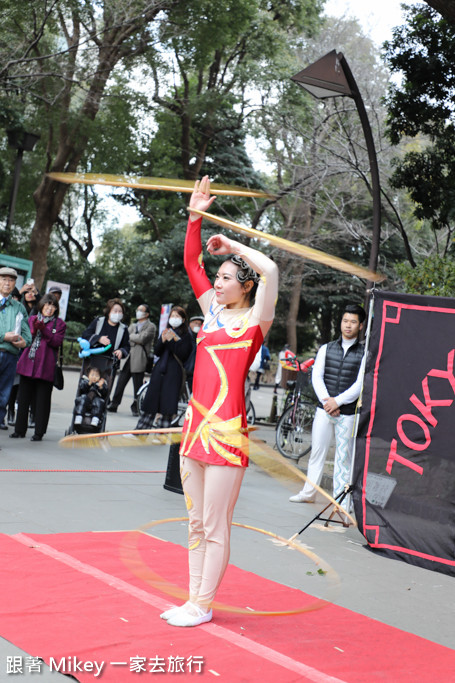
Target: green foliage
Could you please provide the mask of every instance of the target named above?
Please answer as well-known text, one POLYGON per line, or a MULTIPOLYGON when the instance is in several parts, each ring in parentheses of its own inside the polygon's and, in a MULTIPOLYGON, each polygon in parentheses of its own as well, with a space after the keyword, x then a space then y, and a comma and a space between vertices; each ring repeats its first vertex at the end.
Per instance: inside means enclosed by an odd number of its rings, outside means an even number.
POLYGON ((211 0, 190 0, 185 3, 178 3, 170 14, 170 23, 164 32, 163 37, 187 64, 196 69, 203 68, 212 57, 214 51, 235 46, 249 28, 257 10, 256 3, 249 0, 220 0, 216 3, 211 0), (175 32, 175 26, 180 29, 175 32))
POLYGON ((82 324, 84 329, 93 318, 100 313, 105 304, 104 293, 104 275, 98 272, 96 267, 85 259, 76 258, 71 265, 64 259, 62 253, 58 250, 53 251, 49 258, 49 268, 48 273, 49 279, 70 284, 71 287, 67 319, 82 324))
POLYGON ((85 324, 72 320, 67 320, 66 325, 67 323, 65 338, 63 344, 63 361, 64 365, 74 365, 81 366, 81 360, 78 355, 80 348, 79 344, 75 341, 83 332, 86 326, 85 324))
POLYGON ((318 18, 322 8, 322 3, 305 0, 280 1, 271 3, 267 0, 188 0, 183 3, 178 3, 170 13, 170 21, 163 33, 163 37, 172 47, 186 65, 197 70, 206 67, 213 59, 214 54, 219 53, 225 57, 229 54, 234 58, 228 69, 232 69, 240 62, 248 65, 247 72, 252 73, 255 62, 263 63, 279 51, 283 44, 285 35, 313 32, 318 24, 318 18))
POLYGON ((433 146, 429 146, 420 152, 412 151, 407 153, 401 162, 399 162, 393 176, 393 185, 398 188, 408 188, 411 197, 415 204, 414 214, 419 220, 428 219, 433 229, 455 224, 455 187, 453 181, 455 174, 455 131, 452 139, 448 130, 445 136, 434 142, 433 146))
MULTIPOLYGON (((36 154, 24 166, 21 184, 30 200, 46 166, 63 159, 62 169, 77 158, 82 171, 193 178, 207 172, 215 181, 259 187, 263 185, 289 191, 276 207, 263 214, 259 226, 362 264, 368 262, 371 199, 360 177, 368 167, 361 130, 354 106, 336 114, 330 104, 324 110, 288 79, 290 75, 325 51, 326 31, 307 48, 307 37, 319 28, 320 3, 309 0, 183 0, 164 4, 159 22, 145 22, 123 46, 122 54, 128 54, 110 73, 96 116, 83 115, 81 107, 92 84, 98 50, 85 33, 74 64, 74 79, 69 77, 72 51, 49 59, 49 66, 65 78, 37 79, 29 93, 43 95, 24 108, 28 125, 37 121, 44 136, 36 154), (268 142, 268 160, 275 165, 269 176, 257 174, 247 150, 247 135, 256 137, 258 147, 268 142), (138 78, 139 65, 144 94, 133 93, 128 79, 138 78), (358 176, 353 178, 346 156, 359 162, 358 176), (264 102, 263 117, 253 122, 252 112, 260 106, 264 102), (361 225, 363 230, 344 230, 341 214, 349 227, 361 225), (310 230, 305 220, 309 213, 313 222, 310 230), (345 149, 338 142, 351 136, 345 149), (319 157, 313 153, 319 141, 319 157)), ((106 299, 120 295, 132 316, 138 303, 148 302, 156 322, 162 302, 183 303, 192 315, 198 310, 182 262, 186 218, 185 197, 173 193, 114 191, 123 203, 139 206, 143 217, 139 224, 118 229, 100 212, 93 216, 102 243, 89 260, 81 258, 70 238, 85 242, 80 231, 83 204, 78 202, 82 193, 70 191, 73 214, 65 203, 60 214, 69 230, 56 230, 48 258, 48 278, 71 283, 69 319, 84 326, 103 311, 106 299)), ((289 294, 301 278, 303 285, 297 324, 299 353, 337 332, 339 308, 349 299, 362 300, 364 282, 306 263, 302 274, 299 260, 274 252, 272 256, 281 262, 282 284, 276 322, 272 329, 272 347, 279 348, 285 341, 289 294)), ((88 27, 119 26, 130 9, 138 16, 151 4, 143 0, 60 0, 59 6, 70 28, 72 12, 88 27)), ((214 211, 249 225, 258 216, 261 202, 220 197, 214 211)), ((14 248, 27 256, 30 213, 22 201, 18 210, 21 226, 14 248)), ((43 50, 64 45, 64 36, 55 14, 45 30, 43 50)), ((365 52, 354 65, 354 72, 364 63, 369 86, 383 77, 372 54, 365 52)), ((16 14, 17 25, 33 34, 33 22, 16 14)), ((28 3, 36 23, 42 1, 32 0, 28 3)), ((214 275, 220 259, 205 258, 210 275, 214 275)), ((348 44, 358 48, 358 37, 355 33, 348 44)), ((208 225, 202 242, 215 228, 208 225)), ((102 41, 108 32, 99 32, 102 41)))
POLYGON ((86 154, 81 163, 84 168, 100 173, 104 172, 118 174, 124 173, 131 166, 132 160, 136 159, 139 152, 137 130, 146 110, 147 102, 145 97, 131 88, 127 76, 122 73, 116 73, 111 80, 105 96, 102 101, 96 119, 90 123, 90 143, 87 148, 86 154))
POLYGON ((431 256, 421 261, 416 268, 412 268, 407 264, 402 264, 397 266, 398 274, 402 277, 406 292, 424 295, 429 295, 451 297, 455 297, 455 263, 452 259, 444 258, 437 256, 431 256))
POLYGON ((71 337, 77 337, 81 335, 85 328, 85 327, 82 323, 72 320, 67 321, 66 336, 71 337))
POLYGON ((455 26, 444 19, 433 9, 426 5, 417 5, 406 8, 406 24, 393 30, 393 40, 384 44, 385 56, 393 73, 402 74, 401 84, 391 86, 390 94, 386 101, 389 109, 389 131, 392 142, 396 145, 404 135, 414 137, 420 133, 431 136, 438 136, 453 128, 455 123, 455 65, 453 61, 455 50, 455 26))
POLYGON ((444 19, 434 10, 427 6, 418 5, 406 9, 406 25, 395 29, 393 40, 385 44, 385 54, 392 72, 401 74, 401 83, 391 86, 389 95, 386 99, 389 112, 388 134, 393 144, 397 144, 405 137, 425 136, 420 142, 420 149, 407 152, 404 157, 396 160, 396 170, 391 181, 396 188, 407 188, 416 205, 416 218, 429 220, 434 230, 453 225, 455 192, 453 186, 453 176, 455 168, 455 66, 453 60, 455 49, 455 26, 444 19))
POLYGON ((12 101, 11 99, 0 93, 0 128, 7 130, 22 131, 24 130, 23 114, 17 102, 12 101))
MULTIPOLYGON (((12 169, 14 166, 13 150, 7 149, 6 131, 24 132, 25 128, 23 107, 15 98, 9 97, 2 93, 0 88, 0 131, 5 134, 0 134, 0 140, 4 137, 4 144, 0 146, 0 221, 6 220, 8 205, 9 207, 10 188, 12 176, 12 169)), ((1 53, 1 42, 0 44, 0 55, 1 53)))

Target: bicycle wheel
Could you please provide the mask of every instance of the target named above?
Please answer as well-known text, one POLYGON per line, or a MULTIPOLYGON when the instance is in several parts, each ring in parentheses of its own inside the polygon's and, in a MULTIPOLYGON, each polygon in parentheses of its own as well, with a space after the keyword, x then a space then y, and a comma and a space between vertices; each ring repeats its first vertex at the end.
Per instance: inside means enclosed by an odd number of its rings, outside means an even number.
POLYGON ((312 424, 315 412, 315 405, 305 402, 299 402, 297 406, 291 405, 282 415, 277 425, 276 434, 276 444, 280 453, 285 457, 297 460, 308 453, 311 449, 311 432, 312 424))
POLYGON ((137 405, 138 411, 140 415, 143 415, 143 405, 145 397, 149 384, 149 382, 147 382, 142 385, 137 393, 136 399, 137 401, 137 405))
POLYGON ((256 418, 255 411, 254 407, 251 401, 250 402, 249 407, 246 414, 247 422, 250 425, 254 425, 255 423, 256 418))
POLYGON ((178 406, 177 413, 172 421, 171 426, 174 427, 182 427, 185 419, 185 416, 188 405, 188 401, 180 400, 178 406))

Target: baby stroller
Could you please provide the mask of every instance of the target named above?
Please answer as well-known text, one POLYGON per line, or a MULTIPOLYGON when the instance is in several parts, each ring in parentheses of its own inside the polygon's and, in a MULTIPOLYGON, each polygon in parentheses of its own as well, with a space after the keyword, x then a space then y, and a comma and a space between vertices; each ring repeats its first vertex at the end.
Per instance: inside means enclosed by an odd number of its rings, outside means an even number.
POLYGON ((92 355, 84 358, 80 373, 70 427, 65 433, 66 435, 77 433, 92 433, 105 431, 107 407, 111 391, 119 364, 118 358, 106 355, 92 355), (100 377, 106 381, 102 385, 106 388, 102 395, 102 401, 96 405, 102 406, 101 411, 96 414, 99 419, 98 425, 93 424, 92 401, 88 402, 83 402, 84 390, 84 380, 88 377, 89 371, 97 369, 100 377), (80 406, 86 404, 86 409, 82 411, 80 406))

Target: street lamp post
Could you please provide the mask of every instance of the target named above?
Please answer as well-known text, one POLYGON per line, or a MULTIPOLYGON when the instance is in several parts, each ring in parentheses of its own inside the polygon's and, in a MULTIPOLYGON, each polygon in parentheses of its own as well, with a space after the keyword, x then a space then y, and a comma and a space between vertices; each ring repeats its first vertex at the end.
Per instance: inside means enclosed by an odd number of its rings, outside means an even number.
POLYGON ((35 145, 39 139, 40 135, 18 131, 7 130, 8 146, 17 149, 13 180, 13 186, 11 194, 7 220, 4 234, 3 247, 6 251, 9 247, 11 232, 11 227, 13 222, 17 197, 19 184, 19 180, 23 155, 23 151, 33 151, 35 145))
POLYGON ((369 265, 369 270, 376 271, 378 262, 381 224, 381 202, 379 174, 374 141, 366 110, 355 80, 347 62, 342 53, 338 53, 334 50, 290 78, 297 83, 315 97, 319 99, 341 96, 351 97, 355 102, 364 133, 369 160, 372 185, 373 211, 373 226, 369 265))

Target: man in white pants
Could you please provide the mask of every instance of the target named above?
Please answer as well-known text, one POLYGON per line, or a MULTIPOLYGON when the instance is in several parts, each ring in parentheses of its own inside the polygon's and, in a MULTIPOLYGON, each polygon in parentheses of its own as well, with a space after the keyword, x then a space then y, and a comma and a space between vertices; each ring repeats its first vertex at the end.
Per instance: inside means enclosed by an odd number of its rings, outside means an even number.
MULTIPOLYGON (((334 434, 336 443, 333 483, 333 494, 334 498, 341 494, 350 482, 351 463, 354 439, 353 432, 356 405, 361 389, 364 359, 364 344, 358 339, 365 320, 365 313, 363 308, 355 304, 350 304, 345 307, 341 323, 341 336, 336 340, 322 346, 317 354, 312 373, 312 381, 319 403, 313 423, 312 434, 312 448, 307 471, 308 480, 301 491, 288 499, 292 502, 307 503, 315 502, 316 490, 313 484, 320 485, 326 457, 334 434)), ((345 497, 342 505, 348 510, 348 501, 345 497)))

